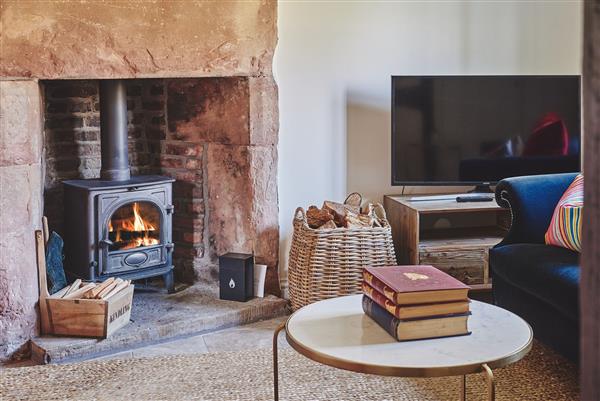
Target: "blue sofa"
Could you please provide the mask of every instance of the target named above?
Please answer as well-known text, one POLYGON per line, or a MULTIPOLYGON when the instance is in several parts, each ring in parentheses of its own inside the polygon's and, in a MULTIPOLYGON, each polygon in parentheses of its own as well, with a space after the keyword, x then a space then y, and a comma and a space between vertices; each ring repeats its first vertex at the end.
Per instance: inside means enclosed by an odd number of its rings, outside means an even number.
POLYGON ((571 360, 577 361, 579 353, 579 280, 580 274, 579 253, 566 249, 544 244, 544 237, 555 207, 563 193, 574 179, 577 174, 553 174, 504 179, 498 183, 495 193, 497 204, 512 211, 512 226, 502 242, 490 250, 490 267, 493 280, 493 288, 494 300, 496 304, 521 316, 532 326, 535 337, 553 348, 571 360))

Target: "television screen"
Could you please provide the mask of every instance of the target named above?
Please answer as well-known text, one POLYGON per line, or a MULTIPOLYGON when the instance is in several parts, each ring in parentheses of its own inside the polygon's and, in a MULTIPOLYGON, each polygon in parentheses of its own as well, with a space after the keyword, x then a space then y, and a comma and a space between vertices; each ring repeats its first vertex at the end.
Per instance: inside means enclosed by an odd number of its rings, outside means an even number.
POLYGON ((392 76, 392 185, 442 185, 494 183, 504 178, 515 176, 579 171, 581 141, 580 76, 392 76))

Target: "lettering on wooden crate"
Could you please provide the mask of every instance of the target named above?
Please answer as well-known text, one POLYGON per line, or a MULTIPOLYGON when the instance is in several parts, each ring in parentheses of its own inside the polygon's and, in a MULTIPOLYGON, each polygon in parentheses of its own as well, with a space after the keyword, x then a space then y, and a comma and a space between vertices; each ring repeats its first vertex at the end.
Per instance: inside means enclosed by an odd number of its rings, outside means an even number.
POLYGON ((127 304, 122 307, 110 315, 109 322, 110 323, 111 323, 123 315, 130 310, 130 304, 127 304))

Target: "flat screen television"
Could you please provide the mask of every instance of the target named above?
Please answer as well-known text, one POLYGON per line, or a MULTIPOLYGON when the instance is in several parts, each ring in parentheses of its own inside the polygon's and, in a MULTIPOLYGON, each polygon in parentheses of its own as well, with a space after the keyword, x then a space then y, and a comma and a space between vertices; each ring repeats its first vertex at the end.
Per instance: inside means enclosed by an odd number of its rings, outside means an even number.
POLYGON ((392 76, 392 185, 492 185, 505 177, 580 171, 581 125, 581 89, 580 76, 392 76))

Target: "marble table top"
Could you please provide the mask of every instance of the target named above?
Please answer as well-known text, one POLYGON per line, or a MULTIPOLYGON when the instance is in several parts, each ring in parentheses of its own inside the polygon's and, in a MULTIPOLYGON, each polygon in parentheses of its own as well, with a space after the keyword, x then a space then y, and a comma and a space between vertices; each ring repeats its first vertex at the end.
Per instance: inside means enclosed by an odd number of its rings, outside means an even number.
POLYGON ((304 307, 292 314, 286 324, 286 336, 291 346, 304 355, 318 362, 340 368, 359 372, 393 376, 427 377, 469 374, 482 371, 482 364, 487 364, 491 369, 502 367, 521 359, 531 348, 533 333, 529 325, 515 314, 496 306, 472 300, 470 304, 471 315, 467 324, 472 335, 464 336, 401 342, 397 341, 363 312, 361 304, 362 295, 352 295, 318 302, 304 307))

